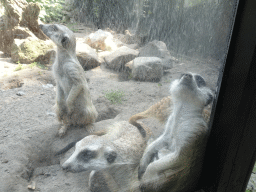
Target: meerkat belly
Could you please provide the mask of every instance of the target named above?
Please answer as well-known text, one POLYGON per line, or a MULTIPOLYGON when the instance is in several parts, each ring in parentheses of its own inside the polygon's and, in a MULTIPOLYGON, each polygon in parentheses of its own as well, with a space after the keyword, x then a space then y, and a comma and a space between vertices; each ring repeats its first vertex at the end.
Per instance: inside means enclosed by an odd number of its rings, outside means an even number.
POLYGON ((66 77, 65 76, 61 77, 59 82, 58 82, 60 86, 64 92, 65 97, 65 101, 68 97, 71 89, 71 87, 70 85, 73 85, 69 82, 71 81, 66 77))

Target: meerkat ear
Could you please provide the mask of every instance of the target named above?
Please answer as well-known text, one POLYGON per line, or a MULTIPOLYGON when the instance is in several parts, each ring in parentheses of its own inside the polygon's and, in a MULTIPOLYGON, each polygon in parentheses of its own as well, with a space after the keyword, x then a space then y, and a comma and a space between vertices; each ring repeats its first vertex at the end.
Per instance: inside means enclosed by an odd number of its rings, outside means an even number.
POLYGON ((212 93, 207 93, 208 97, 206 101, 206 102, 205 106, 209 105, 213 100, 214 97, 212 93))
POLYGON ((67 46, 69 43, 69 37, 66 35, 65 34, 61 40, 61 43, 64 48, 67 48, 67 46))

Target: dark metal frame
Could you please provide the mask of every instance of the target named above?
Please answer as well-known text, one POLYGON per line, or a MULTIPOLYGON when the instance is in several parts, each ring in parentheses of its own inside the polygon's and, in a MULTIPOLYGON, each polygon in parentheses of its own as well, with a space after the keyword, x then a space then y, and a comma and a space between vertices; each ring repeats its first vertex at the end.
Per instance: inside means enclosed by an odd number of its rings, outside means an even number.
POLYGON ((212 114, 212 125, 211 132, 206 149, 205 160, 203 171, 200 184, 201 188, 206 192, 244 192, 253 169, 256 158, 256 48, 256 0, 240 0, 237 11, 232 35, 224 69, 220 74, 219 94, 214 104, 216 107, 212 114))

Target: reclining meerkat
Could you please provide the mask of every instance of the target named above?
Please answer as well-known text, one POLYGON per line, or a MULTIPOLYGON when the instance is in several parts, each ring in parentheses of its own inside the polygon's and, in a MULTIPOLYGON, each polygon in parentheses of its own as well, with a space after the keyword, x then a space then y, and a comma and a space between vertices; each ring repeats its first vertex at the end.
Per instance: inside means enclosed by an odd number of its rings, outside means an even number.
POLYGON ((56 81, 56 113, 59 121, 64 124, 59 131, 59 135, 62 136, 66 133, 68 126, 85 126, 95 122, 98 114, 92 102, 91 96, 89 90, 84 71, 78 60, 76 56, 76 39, 72 31, 66 27, 62 25, 55 24, 51 25, 47 24, 45 25, 39 25, 45 35, 49 37, 57 46, 57 52, 55 61, 53 65, 53 74, 56 81))
POLYGON ((170 88, 173 105, 172 112, 167 121, 163 134, 159 137, 146 148, 140 163, 138 171, 138 177, 140 180, 142 191, 159 191, 182 192, 193 191, 199 179, 202 165, 207 138, 209 132, 207 124, 202 116, 203 108, 213 100, 213 95, 211 90, 205 86, 205 82, 202 77, 191 73, 182 74, 181 78, 176 80, 172 83, 170 88), (202 81, 203 84, 198 84, 198 80, 202 81))
POLYGON ((126 192, 125 187, 129 192, 131 181, 130 183, 131 176, 136 168, 137 168, 147 144, 147 141, 150 135, 150 131, 145 128, 146 137, 140 129, 132 125, 127 121, 121 121, 109 126, 107 133, 101 136, 95 135, 86 136, 86 137, 76 143, 74 153, 62 164, 62 168, 68 171, 74 172, 91 171, 89 182, 90 190, 93 191, 100 191, 104 192, 109 191, 114 191, 122 184, 122 190, 126 192))
MULTIPOLYGON (((141 125, 137 122, 138 120, 153 117, 151 118, 156 118, 160 123, 165 124, 167 121, 172 112, 173 108, 173 104, 172 97, 170 96, 166 96, 168 97, 165 97, 160 101, 150 107, 146 110, 140 113, 133 115, 129 120, 130 123, 136 126, 140 126, 141 125)), ((211 103, 206 103, 206 107, 204 107, 202 115, 203 115, 203 117, 207 123, 209 122, 211 113, 211 106, 208 105, 211 103)), ((204 87, 206 86, 206 82, 205 81, 200 75, 196 74, 195 75, 195 80, 197 84, 198 87, 204 87)))

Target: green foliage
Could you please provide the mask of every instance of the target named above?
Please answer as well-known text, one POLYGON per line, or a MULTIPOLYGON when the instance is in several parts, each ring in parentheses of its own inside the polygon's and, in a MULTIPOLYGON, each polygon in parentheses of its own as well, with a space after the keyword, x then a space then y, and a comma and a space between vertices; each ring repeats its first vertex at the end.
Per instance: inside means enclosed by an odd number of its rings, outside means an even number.
POLYGON ((55 21, 58 22, 62 20, 63 14, 62 15, 63 7, 64 3, 65 5, 65 0, 27 0, 27 2, 39 3, 40 7, 41 7, 41 11, 39 16, 41 20, 47 23, 55 21))
POLYGON ((24 69, 24 66, 23 65, 19 63, 18 65, 14 70, 14 71, 18 71, 24 69))
POLYGON ((41 64, 38 62, 39 63, 35 62, 28 65, 28 67, 32 69, 36 67, 37 67, 41 69, 46 70, 49 68, 47 67, 46 66, 41 64))
POLYGON ((124 95, 124 92, 119 90, 114 91, 112 90, 110 91, 106 91, 105 94, 105 98, 106 98, 114 104, 121 103, 122 99, 124 95))

